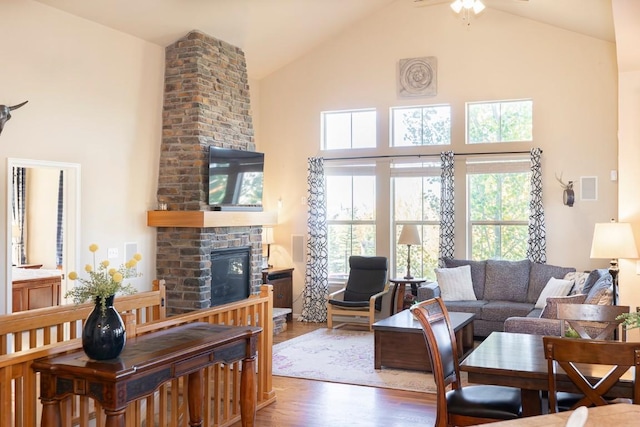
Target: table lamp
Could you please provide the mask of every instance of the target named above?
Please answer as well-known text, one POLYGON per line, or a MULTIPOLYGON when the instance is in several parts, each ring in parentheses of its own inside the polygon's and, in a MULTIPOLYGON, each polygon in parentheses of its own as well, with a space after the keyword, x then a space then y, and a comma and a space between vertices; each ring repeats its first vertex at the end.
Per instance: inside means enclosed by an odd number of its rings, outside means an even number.
POLYGON ((596 223, 595 225, 590 256, 592 258, 606 258, 610 259, 610 266, 609 271, 612 277, 613 295, 613 305, 617 305, 618 300, 617 296, 618 290, 618 259, 621 258, 629 259, 638 258, 638 253, 634 239, 631 223, 618 223, 613 221, 609 223, 596 223))
POLYGON ((398 244, 403 244, 408 246, 407 265, 407 274, 403 277, 408 280, 413 279, 410 270, 410 249, 411 245, 421 245, 421 239, 417 225, 413 224, 404 224, 401 233, 398 240, 398 244))
POLYGON ((273 233, 273 228, 268 227, 264 227, 263 230, 262 237, 262 241, 263 245, 267 245, 266 267, 264 268, 271 268, 274 266, 270 264, 269 265, 270 251, 270 244, 275 243, 273 233))

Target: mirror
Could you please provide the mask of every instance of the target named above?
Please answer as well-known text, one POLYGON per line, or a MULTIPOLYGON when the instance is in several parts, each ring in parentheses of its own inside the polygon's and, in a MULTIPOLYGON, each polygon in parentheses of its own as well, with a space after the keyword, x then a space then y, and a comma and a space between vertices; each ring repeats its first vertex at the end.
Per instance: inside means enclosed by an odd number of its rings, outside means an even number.
POLYGON ((75 269, 80 232, 80 164, 9 158, 7 166, 7 198, 6 202, 7 234, 7 266, 15 266, 7 269, 7 284, 5 313, 27 309, 44 307, 56 302, 61 303, 67 288, 66 273, 75 269), (51 277, 57 275, 59 279, 49 284, 51 277))

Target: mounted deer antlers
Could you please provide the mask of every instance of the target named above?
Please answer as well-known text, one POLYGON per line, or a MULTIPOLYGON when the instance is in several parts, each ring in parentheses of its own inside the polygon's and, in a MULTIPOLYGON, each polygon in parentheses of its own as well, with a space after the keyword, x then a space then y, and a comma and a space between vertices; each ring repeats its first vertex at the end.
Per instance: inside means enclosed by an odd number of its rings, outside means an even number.
POLYGON ((573 188, 573 181, 569 181, 566 183, 562 181, 562 172, 560 176, 561 177, 555 176, 558 181, 561 185, 564 190, 563 195, 563 203, 571 208, 573 206, 575 199, 573 188))
POLYGON ((29 101, 25 101, 25 102, 13 106, 1 105, 0 106, 0 134, 1 134, 4 126, 7 121, 11 118, 11 114, 10 113, 11 111, 19 108, 26 104, 29 101))
POLYGON ((569 189, 573 189, 573 181, 568 181, 568 183, 563 182, 562 179, 562 173, 561 173, 559 178, 557 175, 557 173, 555 176, 557 180, 561 185, 563 189, 567 190, 569 189))

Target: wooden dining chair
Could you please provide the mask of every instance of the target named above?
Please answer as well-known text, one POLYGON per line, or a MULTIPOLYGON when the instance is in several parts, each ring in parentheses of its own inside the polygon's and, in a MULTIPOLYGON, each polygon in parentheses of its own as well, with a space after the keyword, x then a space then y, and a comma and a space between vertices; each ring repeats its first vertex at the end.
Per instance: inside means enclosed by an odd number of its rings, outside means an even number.
POLYGON ((626 328, 622 324, 625 319, 617 319, 618 316, 625 313, 629 313, 630 307, 626 306, 582 304, 557 304, 557 317, 561 322, 561 336, 565 336, 566 330, 570 327, 582 338, 599 340, 612 339, 626 341, 626 328))
POLYGON ((548 362, 548 395, 550 412, 559 412, 557 396, 559 381, 565 381, 563 374, 558 368, 562 369, 568 378, 582 394, 582 398, 575 402, 570 409, 574 409, 580 406, 602 406, 610 403, 605 397, 610 389, 616 385, 620 379, 630 368, 634 366, 633 389, 632 399, 634 404, 640 404, 640 343, 636 342, 631 343, 623 342, 543 336, 543 341, 545 356, 548 362))
POLYGON ((460 376, 458 348, 454 331, 446 308, 440 297, 426 300, 411 307, 411 311, 421 325, 428 350, 437 391, 436 427, 465 426, 481 424, 503 420, 515 419, 521 417, 521 390, 516 388, 490 385, 480 385, 462 386, 460 376))

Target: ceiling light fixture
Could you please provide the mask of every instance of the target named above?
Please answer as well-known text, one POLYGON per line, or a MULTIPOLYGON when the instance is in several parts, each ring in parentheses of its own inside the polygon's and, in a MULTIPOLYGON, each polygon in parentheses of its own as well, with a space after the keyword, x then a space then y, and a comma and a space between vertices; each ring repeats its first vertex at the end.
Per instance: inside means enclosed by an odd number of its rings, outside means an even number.
POLYGON ((479 0, 455 0, 450 6, 454 12, 460 14, 462 17, 463 21, 466 21, 468 26, 470 23, 471 12, 476 15, 483 11, 485 9, 485 5, 479 0))

